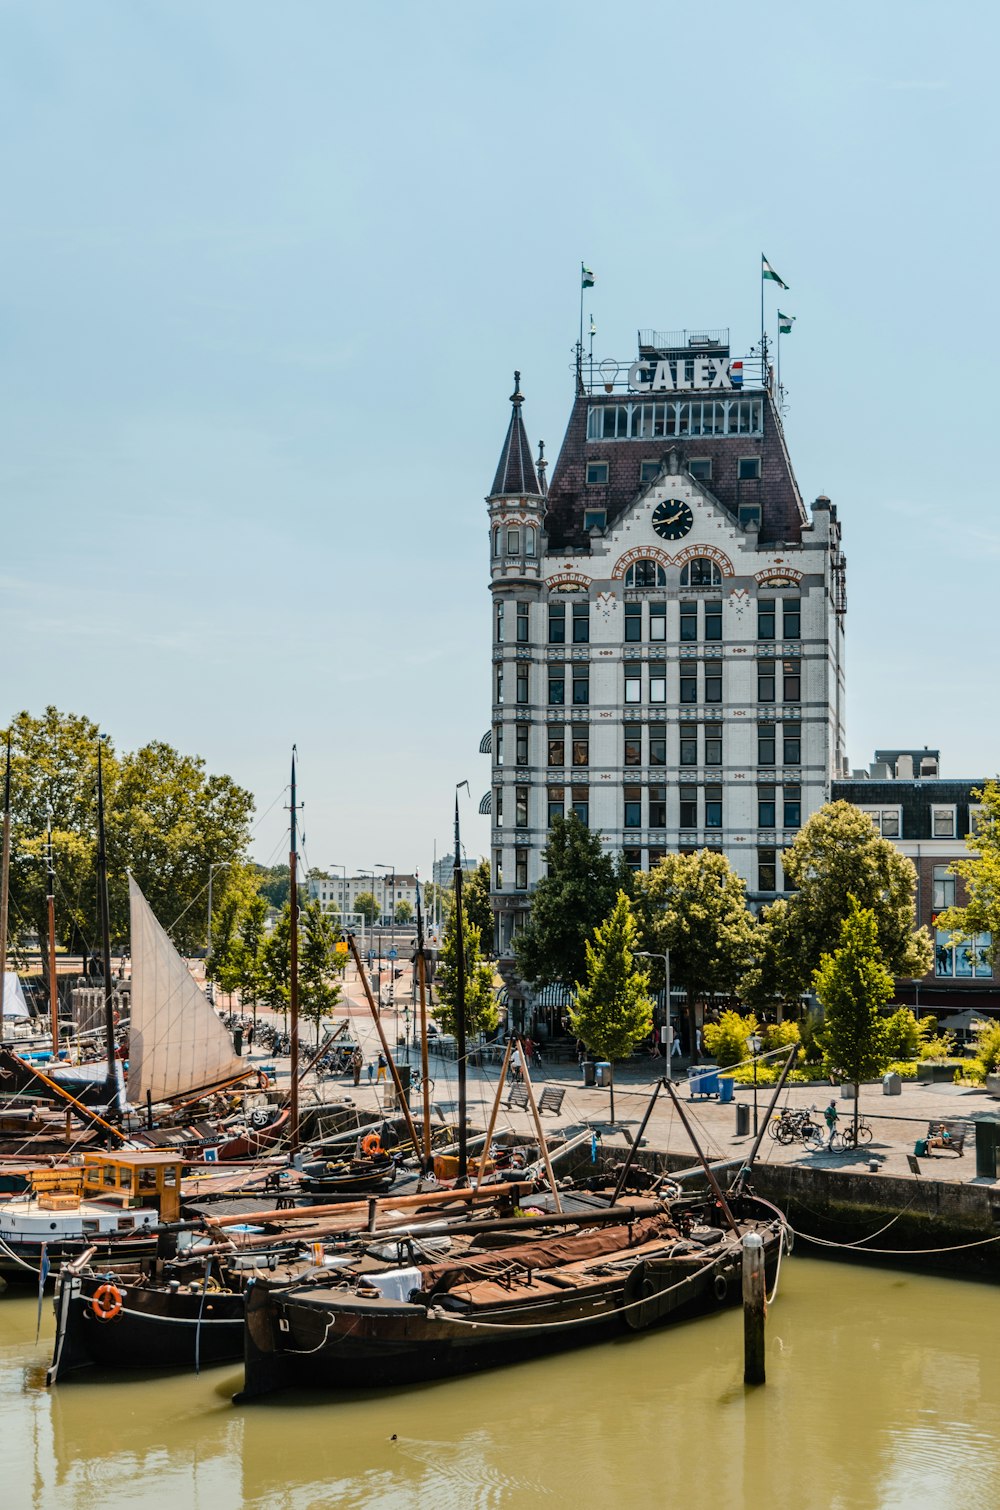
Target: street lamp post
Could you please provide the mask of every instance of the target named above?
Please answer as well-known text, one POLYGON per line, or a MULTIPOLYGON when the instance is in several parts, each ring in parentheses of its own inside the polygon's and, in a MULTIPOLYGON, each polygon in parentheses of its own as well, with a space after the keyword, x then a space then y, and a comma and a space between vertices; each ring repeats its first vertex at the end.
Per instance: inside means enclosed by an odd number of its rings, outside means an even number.
POLYGON ((762 1038, 756 1034, 751 1034, 747 1041, 753 1059, 753 1085, 754 1089, 753 1102, 753 1129, 755 1138, 758 1132, 758 1056, 762 1047, 762 1038))
POLYGON ((664 1045, 666 1062, 666 1079, 672 1079, 672 1058, 673 1034, 670 1011, 670 955, 668 950, 662 953, 657 953, 645 951, 635 951, 635 957, 663 960, 665 976, 665 1024, 667 1031, 664 1045))

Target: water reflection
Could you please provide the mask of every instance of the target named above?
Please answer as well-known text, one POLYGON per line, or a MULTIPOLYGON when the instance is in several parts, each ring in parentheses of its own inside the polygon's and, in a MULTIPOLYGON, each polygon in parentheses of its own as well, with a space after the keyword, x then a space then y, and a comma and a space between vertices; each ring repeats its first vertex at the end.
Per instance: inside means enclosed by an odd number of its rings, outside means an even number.
POLYGON ((742 1388, 741 1317, 734 1312, 469 1379, 350 1398, 291 1393, 239 1408, 229 1403, 242 1371, 226 1367, 195 1377, 80 1376, 49 1393, 42 1384, 50 1316, 34 1348, 34 1301, 25 1296, 0 1296, 0 1430, 4 1439, 5 1505, 62 1510, 113 1510, 117 1507, 285 1510, 361 1510, 489 1510, 542 1500, 554 1506, 741 1505, 849 1510, 953 1506, 981 1510, 1000 1504, 1000 1367, 993 1342, 1000 1313, 1000 1294, 991 1287, 796 1259, 784 1267, 781 1294, 768 1319, 768 1386, 752 1392, 742 1388))

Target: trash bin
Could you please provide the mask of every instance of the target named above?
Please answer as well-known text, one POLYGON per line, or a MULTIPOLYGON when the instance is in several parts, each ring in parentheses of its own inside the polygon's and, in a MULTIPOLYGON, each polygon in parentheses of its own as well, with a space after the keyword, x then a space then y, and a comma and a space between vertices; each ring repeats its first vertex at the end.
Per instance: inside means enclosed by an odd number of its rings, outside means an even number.
POLYGON ((611 1066, 610 1062, 605 1061, 595 1062, 594 1068, 596 1075, 596 1083, 599 1088, 608 1088, 611 1084, 611 1066))
POLYGON ((719 1098, 720 1104, 727 1104, 733 1102, 734 1098, 734 1081, 732 1077, 726 1076, 720 1076, 718 1081, 719 1089, 719 1098))
MULTIPOLYGON (((408 1064, 396 1065, 397 1071, 402 1089, 404 1102, 409 1106, 409 1101, 411 1077, 411 1068, 408 1064)), ((403 1109, 398 1092, 394 1096, 398 1111, 403 1109)))
POLYGON ((901 1078, 899 1074, 895 1072, 888 1072, 883 1077, 882 1084, 884 1096, 901 1095, 901 1078))
POLYGON ((582 1061, 583 1087, 592 1087, 596 1085, 596 1070, 594 1061, 582 1061))
POLYGON ((975 1122, 976 1146, 976 1174, 978 1178, 986 1178, 992 1181, 997 1178, 997 1152, 1000 1141, 1000 1123, 996 1119, 984 1118, 975 1122))
POLYGON ((689 1066, 688 1072, 690 1097, 719 1095, 719 1074, 716 1066, 689 1066))
POLYGON ((242 1027, 233 1028, 233 1042, 235 1055, 241 1058, 243 1049, 243 1031, 242 1027))
POLYGON ((750 1107, 748 1103, 738 1103, 736 1106, 736 1136, 741 1137, 749 1135, 750 1129, 750 1107))

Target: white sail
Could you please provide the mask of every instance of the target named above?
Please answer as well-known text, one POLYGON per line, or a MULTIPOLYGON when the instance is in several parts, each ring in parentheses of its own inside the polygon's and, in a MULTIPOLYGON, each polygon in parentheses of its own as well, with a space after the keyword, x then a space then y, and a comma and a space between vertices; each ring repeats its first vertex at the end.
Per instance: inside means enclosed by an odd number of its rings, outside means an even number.
POLYGON ((186 965, 154 915, 134 879, 130 876, 132 984, 128 1082, 129 1099, 134 1105, 144 1102, 149 1091, 154 1102, 195 1092, 241 1075, 247 1067, 235 1056, 230 1035, 191 976, 186 965))

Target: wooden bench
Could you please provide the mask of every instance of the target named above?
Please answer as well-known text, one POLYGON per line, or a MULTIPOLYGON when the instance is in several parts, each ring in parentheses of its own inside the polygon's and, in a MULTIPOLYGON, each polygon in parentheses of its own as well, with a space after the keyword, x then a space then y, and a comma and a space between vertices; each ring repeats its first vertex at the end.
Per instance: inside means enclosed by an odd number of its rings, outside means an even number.
POLYGON ((932 1150, 940 1149, 957 1153, 960 1157, 964 1155, 964 1145, 966 1138, 972 1135, 972 1124, 963 1120, 936 1119, 929 1122, 926 1140, 928 1156, 932 1156, 932 1150))
POLYGON ((551 1112, 556 1115, 560 1114, 563 1101, 566 1093, 565 1089, 554 1087, 547 1087, 542 1092, 538 1102, 539 1112, 551 1112))
POLYGON ((520 1108, 527 1109, 529 1104, 527 1087, 522 1083, 513 1083, 510 1088, 506 1104, 506 1109, 520 1108))

